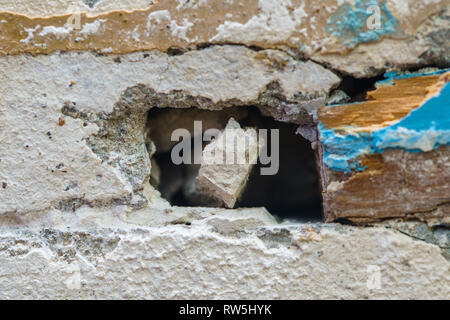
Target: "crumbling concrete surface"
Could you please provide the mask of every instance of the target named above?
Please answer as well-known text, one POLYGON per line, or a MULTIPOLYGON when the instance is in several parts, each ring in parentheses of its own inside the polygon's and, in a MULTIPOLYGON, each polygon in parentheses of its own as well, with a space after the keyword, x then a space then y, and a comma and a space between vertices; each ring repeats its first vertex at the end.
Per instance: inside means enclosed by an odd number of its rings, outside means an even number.
MULTIPOLYGON (((57 206, 67 206, 67 202, 95 203, 99 205, 112 203, 132 203, 139 208, 156 197, 147 182, 150 173, 149 151, 146 147, 146 112, 154 107, 191 108, 218 110, 229 107, 253 105, 276 109, 283 103, 308 102, 311 96, 324 102, 329 91, 341 81, 334 73, 315 63, 295 60, 286 53, 279 52, 286 60, 284 67, 278 68, 269 63, 264 51, 254 51, 242 46, 215 46, 174 56, 157 51, 114 56, 97 56, 91 53, 57 53, 32 57, 25 55, 0 57, 0 107, 1 135, 0 154, 6 155, 0 161, 0 181, 8 184, 0 193, 0 213, 38 211, 57 206), (272 84, 277 84, 276 89, 268 89, 272 84), (59 121, 62 116, 65 121, 62 126, 59 121)), ((312 122, 314 107, 310 112, 299 104, 290 114, 292 121, 312 122)))
POLYGON ((359 77, 367 77, 394 67, 417 66, 429 64, 449 64, 448 43, 443 40, 448 38, 448 0, 421 1, 413 0, 365 0, 353 1, 331 0, 250 0, 245 2, 216 0, 194 1, 154 1, 148 2, 141 0, 100 1, 91 7, 84 1, 59 1, 48 4, 47 0, 33 1, 33 7, 23 1, 1 0, 0 5, 0 21, 3 21, 0 53, 50 53, 56 50, 93 50, 104 53, 124 53, 155 49, 165 51, 172 47, 185 51, 206 43, 219 44, 228 43, 267 48, 283 48, 297 54, 331 66, 336 70, 359 77), (374 18, 374 5, 378 15, 374 18))
MULTIPOLYGON (((378 113, 361 109, 367 88, 387 72, 434 68, 440 76, 450 64, 448 0, 233 0, 154 0, 0 0, 0 299, 58 298, 177 299, 221 298, 236 299, 448 299, 450 295, 448 171, 449 157, 448 117, 419 117, 432 121, 441 148, 408 154, 391 144, 386 152, 364 160, 340 143, 331 144, 331 150, 368 163, 369 170, 341 172, 324 167, 324 129, 332 131, 331 137, 354 137, 357 122, 378 113), (313 149, 319 152, 323 190, 291 190, 294 198, 323 197, 326 218, 335 224, 295 222, 306 213, 293 207, 289 223, 261 206, 233 209, 245 187, 256 156, 254 150, 260 143, 251 132, 264 123, 263 118, 282 123, 306 138, 296 152, 302 153, 299 174, 319 185, 313 149), (202 146, 205 163, 175 168, 159 162, 158 156, 167 156, 177 142, 170 141, 172 131, 183 127, 194 138, 193 120, 204 120, 202 133, 211 128, 236 130, 233 136, 246 137, 249 144, 243 148, 247 163, 217 165, 209 162, 222 147, 223 133, 202 146), (182 191, 189 197, 203 197, 212 208, 172 204, 182 191), (359 226, 341 225, 354 217, 359 226), (337 105, 352 102, 349 113, 337 105), (375 6, 380 23, 369 12, 375 6), (355 84, 350 92, 346 87, 347 81, 355 84)), ((386 126, 393 127, 420 106, 410 105, 399 112, 384 111, 386 126)), ((422 87, 421 96, 430 94, 429 85, 422 87)), ((278 194, 297 184, 286 183, 278 194)), ((399 131, 393 131, 393 141, 398 144, 399 131)), ((289 176, 284 172, 272 186, 289 176)), ((399 106, 395 99, 384 107, 399 106)), ((411 93, 411 85, 400 93, 411 93)))
POLYGON ((46 228, 37 230, 17 229, 2 229, 0 236, 0 299, 22 298, 99 299, 243 299, 250 297, 257 299, 374 299, 381 298, 404 299, 448 299, 450 292, 450 262, 446 261, 437 246, 413 239, 396 231, 382 227, 365 229, 354 227, 315 225, 262 227, 242 232, 238 236, 232 233, 217 233, 212 226, 200 223, 189 226, 181 225, 160 228, 125 228, 88 230, 75 230, 46 228))

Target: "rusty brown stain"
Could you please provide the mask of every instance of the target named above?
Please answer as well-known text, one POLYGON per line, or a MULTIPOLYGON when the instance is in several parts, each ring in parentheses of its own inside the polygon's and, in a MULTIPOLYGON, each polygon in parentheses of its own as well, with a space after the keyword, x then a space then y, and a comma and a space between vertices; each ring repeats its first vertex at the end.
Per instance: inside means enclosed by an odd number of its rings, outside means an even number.
MULTIPOLYGON (((46 27, 63 28, 71 14, 43 17, 31 17, 11 12, 0 12, 0 55, 25 53, 36 54, 47 54, 60 50, 88 50, 116 54, 155 49, 164 51, 172 47, 188 48, 193 45, 205 43, 216 42, 211 40, 218 32, 217 28, 227 21, 243 24, 262 13, 258 0, 235 1, 231 2, 215 0, 209 0, 206 5, 199 5, 198 7, 177 9, 178 2, 160 0, 147 8, 130 11, 120 10, 108 12, 94 16, 89 16, 85 13, 80 14, 81 26, 101 20, 102 24, 98 32, 84 35, 78 30, 72 30, 64 36, 49 34, 38 35, 46 27), (162 20, 147 34, 147 19, 150 13, 167 10, 172 18, 162 20), (172 34, 171 21, 181 27, 186 21, 193 24, 186 33, 187 39, 172 34), (132 35, 139 34, 139 41, 132 35), (33 36, 26 42, 28 34, 33 36)), ((269 42, 263 36, 245 41, 245 45, 253 45, 265 48, 272 48, 282 45, 297 49, 305 46, 314 51, 320 49, 322 53, 348 53, 349 49, 341 46, 338 41, 322 41, 333 37, 326 31, 327 21, 333 12, 329 12, 328 8, 337 8, 338 0, 317 1, 313 0, 293 0, 291 5, 285 7, 291 19, 299 15, 295 10, 303 6, 305 15, 286 40, 281 33, 279 41, 275 35, 269 42), (318 43, 324 47, 317 48, 318 43)), ((423 8, 415 8, 408 17, 408 27, 404 23, 405 17, 400 17, 399 23, 408 30, 407 34, 412 35, 421 23, 429 17, 445 7, 444 0, 423 8)))
POLYGON ((200 7, 194 10, 185 9, 181 14, 177 12, 175 1, 166 1, 162 3, 156 3, 146 9, 136 10, 130 12, 124 11, 114 11, 90 17, 84 13, 80 13, 81 28, 87 24, 99 21, 101 25, 98 31, 84 36, 80 30, 73 30, 62 38, 54 34, 38 35, 46 27, 63 28, 71 16, 70 14, 58 16, 29 18, 23 15, 6 12, 0 12, 0 28, 1 32, 0 39, 0 54, 18 54, 22 53, 41 54, 47 54, 59 50, 89 50, 108 53, 125 53, 146 50, 156 49, 166 50, 171 47, 186 47, 187 41, 173 35, 170 28, 171 21, 180 26, 184 24, 185 20, 195 24, 187 32, 186 36, 195 38, 191 43, 205 43, 216 33, 216 28, 225 21, 225 13, 233 14, 233 22, 246 23, 258 10, 256 0, 246 2, 245 8, 230 5, 225 2, 216 2, 216 7, 200 7), (147 19, 150 14, 162 10, 167 10, 171 15, 171 19, 160 19, 161 23, 156 25, 154 29, 147 30, 147 19), (32 29, 37 29, 32 33, 33 38, 26 43, 27 36, 32 29), (133 32, 139 35, 139 42, 133 37, 133 32))
POLYGON ((336 191, 323 194, 327 210, 327 221, 332 221, 338 218, 345 218, 355 222, 373 221, 378 219, 402 217, 407 217, 410 213, 417 217, 421 216, 426 217, 442 218, 446 215, 445 211, 440 214, 432 212, 434 208, 449 201, 449 184, 450 171, 445 165, 445 158, 449 156, 450 146, 442 146, 430 152, 416 153, 410 153, 395 149, 386 151, 390 155, 381 154, 366 156, 362 160, 362 164, 369 166, 366 170, 359 172, 353 172, 350 177, 343 178, 328 170, 330 181, 342 181, 342 187, 336 191), (431 166, 423 166, 430 161, 434 164, 431 166))

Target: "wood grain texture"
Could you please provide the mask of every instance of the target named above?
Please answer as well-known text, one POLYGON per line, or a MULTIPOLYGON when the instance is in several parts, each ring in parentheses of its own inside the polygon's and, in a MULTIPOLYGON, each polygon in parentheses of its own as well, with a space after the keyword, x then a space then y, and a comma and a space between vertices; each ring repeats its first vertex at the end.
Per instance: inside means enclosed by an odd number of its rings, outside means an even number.
MULTIPOLYGON (((450 148, 449 144, 439 146, 427 152, 397 148, 387 148, 379 152, 370 152, 358 156, 356 160, 360 163, 359 169, 352 169, 345 172, 328 167, 325 160, 327 146, 320 143, 318 152, 323 198, 324 213, 327 221, 348 220, 355 222, 377 221, 390 218, 417 219, 442 223, 450 223, 450 148)), ((422 106, 434 97, 439 96, 450 79, 450 72, 442 75, 423 76, 412 78, 397 80, 368 93, 369 101, 362 103, 319 108, 319 120, 324 127, 335 129, 337 135, 353 137, 363 132, 365 139, 377 130, 397 123, 422 106)), ((449 108, 448 102, 444 98, 441 108, 449 108)), ((334 148, 348 148, 349 146, 335 145, 334 148)), ((444 128, 447 132, 450 128, 444 128)))
POLYGON ((380 86, 375 90, 367 92, 367 101, 361 103, 342 105, 334 107, 324 106, 319 108, 320 120, 327 128, 346 130, 352 130, 360 132, 367 132, 390 125, 400 120, 409 114, 413 110, 420 106, 439 92, 442 88, 450 79, 450 72, 443 76, 439 75, 434 75, 394 80, 392 84, 380 86), (352 129, 347 127, 352 126, 352 129))
POLYGON ((356 222, 368 222, 377 221, 389 218, 398 218, 428 220, 450 223, 450 147, 444 146, 431 152, 415 153, 392 149, 380 154, 368 157, 362 162, 369 167, 362 172, 342 173, 331 170, 323 165, 321 170, 323 194, 324 211, 327 222, 344 219, 356 222))

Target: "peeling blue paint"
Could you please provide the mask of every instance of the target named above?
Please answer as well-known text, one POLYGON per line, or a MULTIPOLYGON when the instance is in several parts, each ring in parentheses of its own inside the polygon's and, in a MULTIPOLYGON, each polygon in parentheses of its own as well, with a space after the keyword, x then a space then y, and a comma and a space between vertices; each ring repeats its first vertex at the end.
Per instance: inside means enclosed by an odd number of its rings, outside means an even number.
POLYGON ((439 96, 434 97, 430 99, 420 107, 412 111, 404 118, 395 124, 372 132, 340 133, 333 129, 329 129, 319 122, 320 140, 324 147, 324 163, 330 168, 336 171, 345 172, 349 172, 356 169, 360 171, 366 169, 361 166, 358 160, 360 156, 378 153, 383 153, 386 149, 395 148, 399 148, 411 152, 425 152, 433 150, 442 145, 450 145, 450 83, 446 83, 439 96))
POLYGON ((440 95, 432 98, 419 108, 414 110, 408 115, 396 124, 373 132, 372 152, 382 152, 388 148, 400 148, 410 151, 430 151, 441 145, 445 145, 450 144, 450 83, 446 83, 440 95))
POLYGON ((385 0, 382 0, 382 5, 380 5, 378 0, 356 0, 354 8, 351 4, 346 3, 339 7, 336 13, 335 13, 329 18, 327 31, 340 39, 341 43, 345 46, 352 48, 361 43, 366 43, 379 40, 382 36, 387 35, 400 34, 401 32, 398 22, 388 9, 385 0), (374 14, 368 10, 371 6, 376 6, 380 8, 380 20, 381 24, 379 28, 371 30, 367 26, 367 21, 374 14))
POLYGON ((398 80, 411 78, 423 76, 427 76, 440 75, 450 71, 450 67, 446 69, 441 69, 436 71, 430 72, 418 72, 414 73, 404 72, 394 71, 388 72, 384 74, 385 80, 378 81, 376 84, 377 86, 379 85, 392 84, 394 80, 398 80))
POLYGON ((353 170, 361 171, 365 169, 357 160, 359 156, 370 152, 371 137, 370 133, 341 134, 332 129, 326 129, 320 121, 319 123, 320 140, 324 147, 323 160, 326 166, 336 171, 345 172, 349 172, 353 170))

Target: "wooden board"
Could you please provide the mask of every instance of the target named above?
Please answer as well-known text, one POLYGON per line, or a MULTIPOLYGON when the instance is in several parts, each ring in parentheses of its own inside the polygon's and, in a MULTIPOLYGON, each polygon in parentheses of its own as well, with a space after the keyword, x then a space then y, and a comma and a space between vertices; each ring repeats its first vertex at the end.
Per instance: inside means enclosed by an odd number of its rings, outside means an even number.
POLYGON ((357 222, 374 221, 395 217, 411 219, 436 220, 446 223, 450 223, 450 109, 449 90, 450 71, 444 74, 395 76, 379 84, 376 90, 368 93, 367 102, 343 105, 319 107, 319 129, 320 142, 318 150, 324 206, 324 213, 327 221, 345 219, 357 222))

